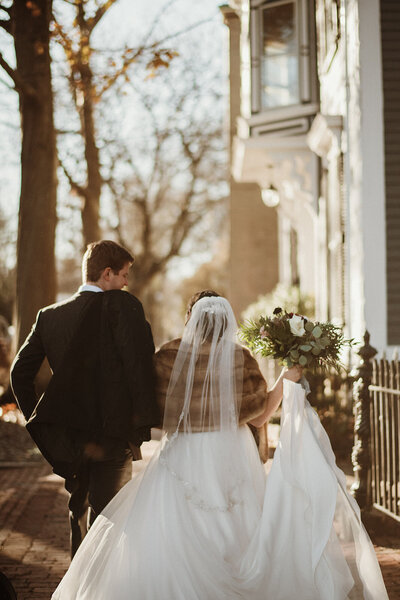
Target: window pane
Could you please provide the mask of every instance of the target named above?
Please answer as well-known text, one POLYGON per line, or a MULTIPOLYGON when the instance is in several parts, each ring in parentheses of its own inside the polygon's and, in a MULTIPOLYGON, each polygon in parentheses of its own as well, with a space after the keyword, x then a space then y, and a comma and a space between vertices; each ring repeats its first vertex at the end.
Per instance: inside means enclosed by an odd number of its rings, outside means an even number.
POLYGON ((271 108, 299 103, 299 71, 298 48, 298 38, 296 22, 296 5, 294 1, 289 3, 268 7, 262 10, 263 18, 263 45, 262 68, 262 102, 263 108, 271 108))

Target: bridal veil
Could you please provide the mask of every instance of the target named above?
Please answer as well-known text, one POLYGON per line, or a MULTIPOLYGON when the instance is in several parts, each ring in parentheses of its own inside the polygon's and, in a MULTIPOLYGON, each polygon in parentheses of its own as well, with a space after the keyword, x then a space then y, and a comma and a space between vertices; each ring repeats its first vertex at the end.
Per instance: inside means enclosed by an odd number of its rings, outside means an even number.
POLYGON ((163 439, 146 469, 125 486, 98 517, 77 552, 66 575, 53 595, 53 600, 244 600, 387 600, 387 595, 372 544, 361 522, 358 506, 346 490, 345 477, 337 466, 329 441, 316 413, 308 403, 304 388, 285 379, 280 438, 268 480, 249 427, 238 426, 243 376, 243 353, 236 341, 236 322, 228 300, 218 297, 205 297, 196 302, 182 338, 173 368, 166 396, 163 439))

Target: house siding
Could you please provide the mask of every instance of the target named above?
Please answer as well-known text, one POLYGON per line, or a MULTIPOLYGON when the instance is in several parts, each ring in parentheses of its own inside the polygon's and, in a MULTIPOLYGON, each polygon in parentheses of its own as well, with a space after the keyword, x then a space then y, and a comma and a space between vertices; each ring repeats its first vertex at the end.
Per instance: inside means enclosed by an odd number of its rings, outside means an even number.
POLYGON ((398 345, 400 341, 400 3, 396 0, 381 0, 380 2, 384 104, 384 132, 385 166, 386 214, 387 288, 388 340, 389 345, 398 345))

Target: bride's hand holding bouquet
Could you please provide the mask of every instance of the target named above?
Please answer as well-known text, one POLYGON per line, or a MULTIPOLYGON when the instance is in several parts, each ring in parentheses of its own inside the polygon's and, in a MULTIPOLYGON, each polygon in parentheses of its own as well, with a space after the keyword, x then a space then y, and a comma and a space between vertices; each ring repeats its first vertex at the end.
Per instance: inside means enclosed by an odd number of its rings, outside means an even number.
POLYGON ((285 311, 280 308, 276 308, 271 317, 261 316, 256 320, 243 323, 240 329, 240 337, 253 352, 258 353, 265 357, 276 359, 283 365, 290 369, 296 365, 313 370, 320 368, 326 370, 333 368, 338 370, 343 366, 339 360, 344 347, 354 345, 353 340, 345 339, 341 328, 329 322, 312 321, 304 316, 285 311))
POLYGON ((332 368, 338 370, 343 367, 340 361, 340 356, 344 348, 354 344, 353 340, 345 339, 341 328, 329 322, 324 323, 311 320, 302 315, 292 313, 276 307, 272 316, 260 316, 257 320, 244 322, 241 326, 239 335, 250 350, 263 356, 277 359, 284 367, 278 379, 269 394, 266 408, 262 416, 250 422, 259 428, 268 420, 277 409, 282 399, 283 389, 283 379, 288 379, 303 386, 307 395, 309 391, 309 385, 303 375, 303 369, 315 370, 319 368, 325 370, 332 368))

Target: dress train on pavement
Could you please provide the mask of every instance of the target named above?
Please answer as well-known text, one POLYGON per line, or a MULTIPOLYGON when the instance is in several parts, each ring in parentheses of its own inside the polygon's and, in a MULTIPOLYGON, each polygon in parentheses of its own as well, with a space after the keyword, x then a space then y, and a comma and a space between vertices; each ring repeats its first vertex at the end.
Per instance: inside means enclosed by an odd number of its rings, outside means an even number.
POLYGON ((329 439, 301 386, 285 379, 280 438, 268 478, 260 461, 253 437, 247 426, 239 427, 236 432, 209 432, 180 434, 169 449, 165 437, 145 470, 124 486, 96 520, 74 558, 68 571, 52 596, 53 600, 356 600, 384 600, 388 598, 374 549, 361 521, 358 505, 346 490, 345 475, 336 465, 329 439))

